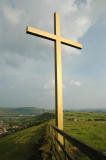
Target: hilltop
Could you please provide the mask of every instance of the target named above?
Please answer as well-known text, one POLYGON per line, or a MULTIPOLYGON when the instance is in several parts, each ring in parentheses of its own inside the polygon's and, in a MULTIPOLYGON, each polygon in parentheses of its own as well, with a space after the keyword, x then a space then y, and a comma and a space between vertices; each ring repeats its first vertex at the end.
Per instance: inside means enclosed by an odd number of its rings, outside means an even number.
MULTIPOLYGON (((55 124, 54 120, 55 116, 53 112, 47 112, 37 116, 31 117, 26 117, 23 119, 21 119, 23 117, 18 117, 20 119, 21 124, 23 127, 22 129, 8 135, 4 137, 0 138, 0 156, 1 160, 32 160, 36 159, 41 160, 39 159, 45 160, 49 159, 45 156, 50 155, 51 157, 50 146, 50 141, 47 140, 51 139, 47 137, 47 133, 48 135, 49 133, 49 129, 47 128, 49 123, 55 124), (45 139, 46 136, 47 138, 45 139)), ((64 112, 64 131, 68 134, 98 150, 101 152, 105 153, 106 151, 106 115, 105 113, 95 112, 71 112, 67 111, 69 112, 64 112)), ((81 155, 76 152, 79 150, 74 150, 76 151, 72 151, 73 157, 76 157, 76 154, 78 154, 78 158, 79 160, 86 159, 85 155, 81 155)))

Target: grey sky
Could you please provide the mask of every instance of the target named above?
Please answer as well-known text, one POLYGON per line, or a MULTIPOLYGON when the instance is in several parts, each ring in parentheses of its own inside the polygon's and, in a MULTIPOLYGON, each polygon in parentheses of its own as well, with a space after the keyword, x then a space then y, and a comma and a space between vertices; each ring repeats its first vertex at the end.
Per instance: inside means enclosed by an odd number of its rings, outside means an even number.
POLYGON ((56 11, 60 14, 61 20, 61 35, 72 40, 75 40, 83 44, 84 48, 80 51, 76 49, 62 45, 63 77, 63 96, 64 108, 70 108, 70 109, 74 107, 79 108, 93 107, 98 108, 106 108, 106 97, 105 99, 106 91, 106 33, 106 0, 85 0, 87 1, 79 0, 44 0, 29 0, 0 0, 0 69, 0 106, 9 107, 18 107, 33 106, 46 108, 50 109, 54 107, 54 43, 34 36, 28 35, 25 32, 27 25, 53 33, 54 31, 54 12, 56 11))

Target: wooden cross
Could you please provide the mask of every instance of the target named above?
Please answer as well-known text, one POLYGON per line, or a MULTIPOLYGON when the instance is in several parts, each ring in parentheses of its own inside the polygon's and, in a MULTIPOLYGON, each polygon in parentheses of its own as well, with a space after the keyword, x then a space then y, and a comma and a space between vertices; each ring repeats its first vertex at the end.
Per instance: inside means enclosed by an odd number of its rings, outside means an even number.
MULTIPOLYGON (((33 28, 29 26, 27 27, 26 32, 29 34, 33 35, 47 39, 51 40, 55 42, 55 105, 56 109, 55 107, 56 115, 56 125, 59 129, 63 130, 63 101, 62 84, 62 72, 61 55, 61 43, 62 43, 69 46, 80 49, 82 48, 82 45, 79 43, 69 40, 65 38, 61 37, 60 32, 60 17, 58 13, 54 13, 54 30, 55 34, 53 34, 33 28)), ((59 135, 58 134, 58 138, 63 144, 63 140, 61 136, 59 135)))

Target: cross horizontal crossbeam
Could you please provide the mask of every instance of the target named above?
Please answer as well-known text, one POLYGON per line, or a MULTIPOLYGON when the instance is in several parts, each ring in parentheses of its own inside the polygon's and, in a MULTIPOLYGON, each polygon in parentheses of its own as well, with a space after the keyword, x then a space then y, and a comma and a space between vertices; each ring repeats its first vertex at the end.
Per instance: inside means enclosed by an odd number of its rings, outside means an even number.
POLYGON ((66 45, 71 46, 75 48, 77 48, 81 49, 82 48, 82 44, 79 43, 68 39, 62 37, 54 34, 52 34, 48 32, 43 31, 35 28, 33 28, 29 26, 28 26, 26 30, 26 32, 32 35, 37 35, 35 36, 43 37, 43 38, 55 41, 57 40, 66 45))

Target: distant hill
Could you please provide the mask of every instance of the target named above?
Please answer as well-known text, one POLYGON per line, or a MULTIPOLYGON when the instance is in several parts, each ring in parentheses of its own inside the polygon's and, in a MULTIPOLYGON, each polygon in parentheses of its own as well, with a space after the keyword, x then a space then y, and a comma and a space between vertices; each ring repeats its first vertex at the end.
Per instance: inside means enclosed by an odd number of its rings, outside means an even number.
POLYGON ((38 115, 43 113, 47 111, 45 110, 40 108, 34 107, 28 107, 16 108, 12 108, 0 107, 0 113, 1 117, 3 115, 38 115))
POLYGON ((80 108, 69 108, 71 109, 67 109, 63 111, 74 111, 87 112, 106 112, 106 108, 82 108, 84 109, 80 108))
POLYGON ((106 108, 98 108, 100 109, 93 108, 89 108, 87 109, 82 109, 79 111, 86 112, 106 112, 106 108))

